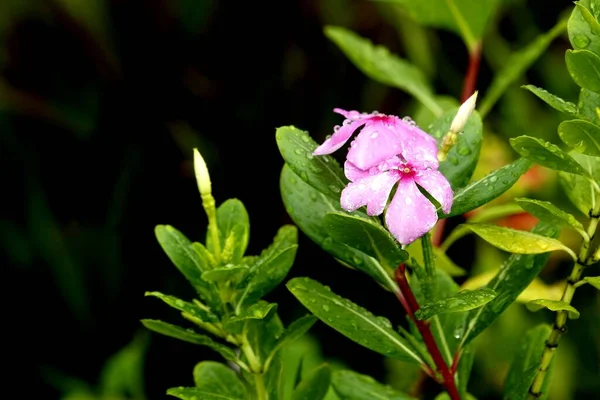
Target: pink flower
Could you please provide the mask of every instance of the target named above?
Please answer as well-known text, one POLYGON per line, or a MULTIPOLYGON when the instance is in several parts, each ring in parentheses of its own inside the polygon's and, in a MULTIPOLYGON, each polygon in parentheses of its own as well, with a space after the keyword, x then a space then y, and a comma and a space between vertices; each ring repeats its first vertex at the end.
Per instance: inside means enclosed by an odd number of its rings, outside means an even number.
POLYGON ((383 213, 393 187, 398 184, 395 194, 389 204, 385 217, 386 225, 395 238, 402 244, 409 244, 430 230, 437 221, 436 207, 419 191, 417 184, 427 191, 442 207, 443 211, 448 213, 452 207, 453 193, 448 180, 438 171, 436 140, 421 130, 413 122, 381 114, 360 114, 355 111, 348 112, 337 109, 335 111, 348 118, 340 128, 313 153, 316 154, 328 154, 340 148, 360 126, 365 125, 352 144, 345 163, 345 175, 351 181, 341 194, 341 207, 348 211, 353 211, 366 205, 368 215, 379 215, 383 213))

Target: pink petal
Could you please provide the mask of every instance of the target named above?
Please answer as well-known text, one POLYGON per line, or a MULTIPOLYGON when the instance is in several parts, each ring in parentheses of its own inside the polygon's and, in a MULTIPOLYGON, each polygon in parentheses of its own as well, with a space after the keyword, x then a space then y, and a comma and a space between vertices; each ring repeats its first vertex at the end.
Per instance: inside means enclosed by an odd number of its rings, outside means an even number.
POLYGON ((349 180, 353 182, 366 177, 373 175, 369 170, 363 170, 357 167, 349 161, 344 162, 344 171, 345 175, 349 180))
POLYGON ((388 207, 385 218, 386 225, 394 237, 403 245, 411 243, 429 231, 435 224, 437 220, 437 216, 436 209, 433 205, 418 189, 414 181, 408 178, 400 179, 397 190, 388 207))
POLYGON ((445 176, 438 171, 434 170, 421 170, 414 178, 416 182, 421 186, 434 198, 439 202, 444 213, 449 213, 453 202, 453 192, 449 183, 445 176))
POLYGON ((437 168, 439 164, 437 157, 437 142, 433 137, 423 131, 413 123, 402 120, 397 120, 396 129, 402 140, 403 147, 402 154, 405 160, 414 166, 420 169, 429 168, 437 168))
POLYGON ((368 176, 351 183, 342 191, 341 198, 341 207, 348 211, 353 211, 367 204, 367 215, 378 215, 383 212, 393 186, 398 180, 398 174, 392 171, 388 171, 379 174, 368 176))
POLYGON ((394 131, 384 122, 376 121, 374 122, 369 122, 362 130, 352 144, 346 158, 359 168, 365 170, 377 165, 386 160, 402 152, 402 141, 394 131))
POLYGON ((333 111, 344 116, 346 118, 353 120, 357 120, 365 118, 369 114, 364 114, 354 110, 348 111, 338 108, 334 108, 334 110, 333 111))
POLYGON ((328 139, 313 152, 313 155, 321 155, 330 154, 342 147, 355 131, 357 129, 365 123, 365 121, 353 121, 343 125, 328 139))

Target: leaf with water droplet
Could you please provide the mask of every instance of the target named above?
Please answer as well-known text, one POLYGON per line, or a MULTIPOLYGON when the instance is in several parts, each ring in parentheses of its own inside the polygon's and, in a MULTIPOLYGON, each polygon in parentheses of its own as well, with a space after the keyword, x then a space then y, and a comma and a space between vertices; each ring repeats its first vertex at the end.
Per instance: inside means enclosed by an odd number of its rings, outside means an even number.
POLYGON ((525 85, 521 87, 530 91, 553 108, 559 111, 563 112, 572 116, 578 116, 578 109, 576 105, 570 102, 564 100, 556 96, 541 88, 537 87, 533 85, 525 85))
POLYGON ((340 400, 372 400, 376 399, 395 400, 416 400, 416 399, 389 386, 379 383, 371 377, 349 370, 336 370, 333 374, 332 385, 340 400))
POLYGON ((184 301, 174 296, 166 295, 156 291, 151 292, 146 292, 144 296, 150 296, 157 297, 170 306, 182 312, 186 313, 203 322, 217 322, 219 321, 218 317, 209 310, 204 309, 200 307, 196 304, 184 301))
POLYGON ((600 117, 597 112, 597 108, 600 103, 600 93, 595 93, 586 89, 581 89, 579 96, 578 107, 579 113, 579 117, 597 125, 600 125, 600 117))
POLYGON ((464 188, 455 193, 452 208, 449 214, 444 214, 440 207, 437 214, 441 217, 448 217, 463 214, 491 201, 505 192, 513 186, 521 175, 523 175, 531 167, 531 161, 521 158, 514 162, 495 171, 478 181, 473 182, 464 188))
POLYGON ((558 132, 561 139, 569 146, 573 148, 573 151, 591 156, 600 157, 600 127, 592 123, 582 120, 571 120, 569 121, 563 121, 558 128, 558 132))
POLYGON ((559 301, 546 299, 537 299, 531 301, 526 304, 527 309, 534 312, 538 311, 544 308, 548 309, 552 311, 567 311, 569 319, 579 319, 580 315, 579 311, 569 304, 563 301, 559 301))
MULTIPOLYGON (((580 210, 582 214, 588 216, 590 211, 594 208, 597 194, 592 183, 588 178, 582 176, 564 172, 558 172, 559 181, 564 190, 564 192, 572 203, 580 210)), ((600 159, 575 152, 570 152, 571 157, 578 162, 581 167, 587 171, 593 178, 596 183, 600 182, 600 159)))
POLYGON ((496 292, 488 288, 483 288, 476 290, 466 290, 459 292, 455 295, 442 300, 437 301, 433 303, 429 303, 425 304, 415 313, 415 317, 421 320, 427 320, 438 314, 452 313, 456 312, 467 311, 480 307, 489 302, 496 297, 496 292))
POLYGON ((308 278, 294 278, 286 284, 288 288, 297 299, 316 316, 325 323, 352 340, 378 353, 403 360, 416 362, 420 359, 416 352, 409 343, 392 329, 383 325, 380 319, 368 311, 326 289, 321 283, 308 278), (316 304, 308 300, 317 299, 316 304), (331 318, 334 316, 340 316, 340 318, 331 318))
POLYGON ((567 50, 565 57, 567 68, 575 83, 581 87, 600 94, 600 57, 591 51, 587 50, 567 50))
POLYGON ((568 154, 555 145, 542 139, 536 138, 529 136, 520 136, 515 138, 510 138, 510 143, 517 153, 526 158, 548 168, 580 175, 590 178, 590 173, 583 168, 568 154))
POLYGON ((521 207, 532 215, 542 220, 556 224, 559 226, 570 228, 581 234, 581 236, 587 238, 588 236, 580 222, 572 215, 561 210, 550 202, 524 198, 516 198, 515 200, 521 207))
POLYGON ((340 192, 345 186, 347 182, 342 169, 337 162, 330 156, 312 156, 312 154, 318 146, 308 134, 308 133, 291 126, 285 126, 276 129, 276 139, 279 150, 286 163, 302 180, 321 193, 338 201, 340 192))
POLYGON ((576 6, 572 12, 568 22, 568 35, 572 46, 576 49, 586 49, 595 52, 596 54, 600 54, 600 25, 597 20, 586 6, 585 2, 580 1, 575 3, 576 6))
MULTIPOLYGON (((469 118, 462 133, 458 137, 457 143, 449 152, 445 160, 440 163, 439 170, 449 181, 453 190, 457 190, 465 186, 471 178, 478 161, 482 142, 482 137, 483 127, 481 119, 477 111, 474 111, 469 118)), ((439 142, 448 131, 453 120, 458 110, 456 106, 447 111, 437 120, 433 124, 430 132, 439 142)))

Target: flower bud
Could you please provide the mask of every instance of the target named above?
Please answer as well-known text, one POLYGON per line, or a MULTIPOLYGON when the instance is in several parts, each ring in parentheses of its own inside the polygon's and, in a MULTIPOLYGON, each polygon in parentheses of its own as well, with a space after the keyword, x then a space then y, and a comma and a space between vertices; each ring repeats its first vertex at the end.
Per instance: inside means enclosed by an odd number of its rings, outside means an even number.
POLYGON ((194 166, 195 174, 198 186, 201 196, 210 195, 212 191, 211 181, 207 167, 205 162, 199 151, 194 147, 194 166))
POLYGON ((450 127, 450 131, 454 133, 460 133, 464 128, 470 116, 475 108, 478 93, 476 90, 460 107, 450 127))

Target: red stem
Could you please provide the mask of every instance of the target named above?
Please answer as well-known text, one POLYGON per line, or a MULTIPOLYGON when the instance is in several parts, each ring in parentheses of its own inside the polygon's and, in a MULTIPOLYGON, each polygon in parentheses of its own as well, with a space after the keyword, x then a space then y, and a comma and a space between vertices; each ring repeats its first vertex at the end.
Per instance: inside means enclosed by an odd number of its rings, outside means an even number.
POLYGON ((453 374, 444 360, 440 350, 436 342, 428 323, 417 319, 414 314, 418 311, 420 307, 406 278, 404 264, 400 264, 395 273, 395 278, 401 292, 399 298, 404 297, 405 301, 403 304, 409 316, 415 324, 421 335, 428 351, 431 355, 438 372, 441 376, 433 376, 438 382, 444 386, 451 400, 460 400, 460 396, 457 389, 453 374))
POLYGON ((464 80, 463 85, 463 89, 461 99, 461 103, 465 102, 474 92, 475 90, 479 69, 481 58, 481 42, 478 42, 471 53, 469 55, 469 63, 467 71, 464 80))

